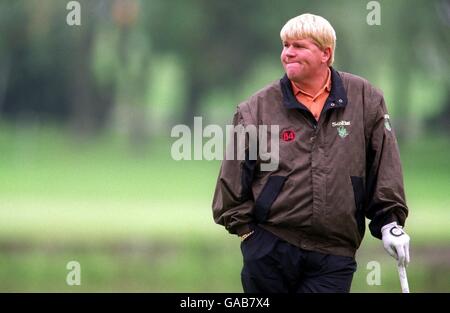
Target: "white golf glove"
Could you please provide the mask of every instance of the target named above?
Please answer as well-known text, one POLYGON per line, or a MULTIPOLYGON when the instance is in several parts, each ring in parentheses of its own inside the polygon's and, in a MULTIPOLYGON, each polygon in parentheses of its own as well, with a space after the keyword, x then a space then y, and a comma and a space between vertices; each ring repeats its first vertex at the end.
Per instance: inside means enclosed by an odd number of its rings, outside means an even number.
POLYGON ((386 251, 393 257, 397 260, 399 265, 407 266, 410 260, 409 253, 409 247, 410 237, 403 231, 402 227, 395 222, 387 224, 381 228, 382 238, 383 244, 386 251))

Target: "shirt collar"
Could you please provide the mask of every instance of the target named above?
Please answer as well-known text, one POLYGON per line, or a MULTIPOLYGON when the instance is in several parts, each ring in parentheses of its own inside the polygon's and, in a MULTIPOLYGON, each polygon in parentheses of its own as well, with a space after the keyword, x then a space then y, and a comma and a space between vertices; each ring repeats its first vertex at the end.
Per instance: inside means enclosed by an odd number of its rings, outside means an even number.
MULTIPOLYGON (((330 67, 331 74, 330 77, 331 83, 331 87, 330 94, 326 101, 324 109, 333 108, 345 107, 348 101, 347 99, 346 90, 344 89, 343 82, 338 72, 332 67, 330 67)), ((294 94, 291 82, 286 74, 280 79, 280 86, 282 91, 283 99, 283 103, 286 108, 291 109, 301 109, 308 110, 302 103, 298 102, 294 94)))
POLYGON ((296 96, 301 93, 302 94, 314 99, 316 98, 325 91, 330 92, 331 88, 331 71, 329 67, 327 70, 327 79, 325 83, 319 90, 315 95, 308 93, 301 89, 302 88, 292 81, 291 81, 293 93, 296 96))

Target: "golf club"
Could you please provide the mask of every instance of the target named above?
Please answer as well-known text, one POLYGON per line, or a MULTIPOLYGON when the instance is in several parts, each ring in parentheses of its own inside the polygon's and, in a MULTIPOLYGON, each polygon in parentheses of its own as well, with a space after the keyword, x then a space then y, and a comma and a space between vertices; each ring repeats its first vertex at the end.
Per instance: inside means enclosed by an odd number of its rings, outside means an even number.
POLYGON ((399 275, 402 292, 403 293, 409 293, 409 287, 407 278, 406 269, 404 265, 397 265, 398 273, 399 275))

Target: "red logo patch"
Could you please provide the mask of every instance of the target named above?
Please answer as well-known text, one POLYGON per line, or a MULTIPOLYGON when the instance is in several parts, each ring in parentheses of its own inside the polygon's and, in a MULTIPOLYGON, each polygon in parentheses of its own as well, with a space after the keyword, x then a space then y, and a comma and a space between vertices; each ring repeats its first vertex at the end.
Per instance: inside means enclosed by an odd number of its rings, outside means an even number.
POLYGON ((291 130, 286 130, 282 132, 281 137, 282 140, 285 141, 290 142, 288 141, 293 141, 295 138, 295 132, 291 130))

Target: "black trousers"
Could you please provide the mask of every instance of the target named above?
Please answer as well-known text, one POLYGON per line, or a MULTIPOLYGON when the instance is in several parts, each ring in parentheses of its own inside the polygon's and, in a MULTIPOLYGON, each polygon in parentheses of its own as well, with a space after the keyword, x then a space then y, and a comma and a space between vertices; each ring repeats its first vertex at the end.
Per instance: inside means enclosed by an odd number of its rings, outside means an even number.
POLYGON ((328 293, 341 292, 349 292, 353 276, 357 266, 354 257, 339 256, 304 250, 288 243, 268 231, 256 226, 255 233, 240 244, 243 255, 244 263, 241 276, 244 292, 249 293, 297 293, 324 292, 328 293))

